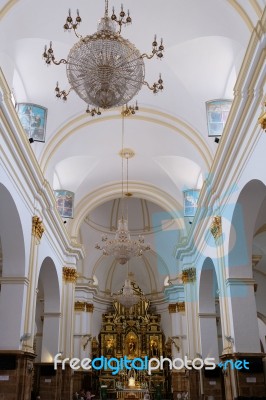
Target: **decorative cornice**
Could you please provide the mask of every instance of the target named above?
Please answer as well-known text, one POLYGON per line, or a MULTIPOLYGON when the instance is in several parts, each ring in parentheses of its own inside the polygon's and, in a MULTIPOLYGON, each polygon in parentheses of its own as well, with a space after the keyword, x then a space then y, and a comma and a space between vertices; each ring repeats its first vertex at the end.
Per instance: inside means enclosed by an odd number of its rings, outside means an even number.
POLYGON ((5 276, 0 278, 0 284, 12 284, 19 285, 17 284, 29 285, 29 279, 26 277, 9 277, 5 276))
POLYGON ((185 312, 185 302, 178 302, 176 303, 177 311, 180 312, 185 312))
POLYGON ((39 241, 40 241, 45 230, 41 218, 35 215, 32 218, 32 235, 39 241))
POLYGON ((176 313, 177 311, 176 303, 172 304, 169 304, 168 307, 169 313, 176 313))
POLYGON ((255 282, 256 281, 252 278, 227 278, 225 282, 227 287, 232 286, 244 286, 249 285, 254 286, 255 282))
POLYGON ((75 283, 77 279, 78 275, 76 269, 77 268, 67 267, 63 267, 62 271, 63 275, 63 280, 64 278, 65 282, 75 283))
POLYGON ((210 227, 211 234, 213 235, 214 239, 218 239, 222 234, 222 225, 221 216, 214 216, 210 227))
POLYGON ((192 267, 187 269, 186 269, 182 271, 182 280, 184 284, 194 282, 196 281, 196 268, 192 267))

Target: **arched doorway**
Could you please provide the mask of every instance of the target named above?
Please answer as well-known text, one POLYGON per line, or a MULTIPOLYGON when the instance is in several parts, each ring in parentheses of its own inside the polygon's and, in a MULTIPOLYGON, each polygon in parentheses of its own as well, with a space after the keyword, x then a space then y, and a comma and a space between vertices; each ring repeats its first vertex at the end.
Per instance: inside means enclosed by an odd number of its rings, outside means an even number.
POLYGON ((0 350, 19 350, 21 347, 21 338, 24 334, 23 329, 23 325, 25 313, 24 305, 25 305, 24 299, 27 288, 27 284, 25 274, 25 251, 24 236, 20 216, 16 205, 10 193, 4 185, 0 184, 0 217, 1 269, 0 315, 0 350))
POLYGON ((204 367, 200 370, 201 386, 201 394, 208 398, 223 399, 224 397, 222 369, 218 367, 219 361, 219 357, 223 349, 221 323, 221 317, 219 299, 219 287, 215 267, 212 259, 208 257, 204 260, 201 271, 199 285, 199 316, 200 336, 201 356, 204 360, 207 358, 212 358, 216 364, 216 368, 212 370, 209 370, 204 367))
POLYGON ((36 317, 35 321, 37 330, 36 335, 36 345, 37 357, 36 361, 47 363, 53 362, 53 356, 60 351, 59 346, 60 316, 60 291, 58 277, 55 265, 53 261, 50 257, 46 257, 43 261, 40 270, 37 291, 36 317))

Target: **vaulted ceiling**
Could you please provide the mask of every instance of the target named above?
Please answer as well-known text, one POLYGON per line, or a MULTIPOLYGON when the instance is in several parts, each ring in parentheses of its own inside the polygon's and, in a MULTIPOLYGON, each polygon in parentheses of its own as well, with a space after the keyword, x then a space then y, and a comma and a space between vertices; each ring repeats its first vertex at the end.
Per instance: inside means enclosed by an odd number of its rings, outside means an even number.
MULTIPOLYGON (((154 59, 145 61, 146 74, 145 79, 151 83, 157 80, 161 71, 164 82, 164 92, 155 95, 145 86, 136 97, 140 108, 137 114, 125 119, 125 136, 124 145, 134 150, 136 156, 129 161, 129 188, 135 198, 142 198, 174 214, 179 218, 182 214, 183 190, 190 188, 200 188, 210 169, 217 147, 213 139, 208 137, 207 129, 205 101, 222 98, 233 99, 233 90, 251 33, 266 5, 266 0, 148 0, 142 1, 124 0, 124 8, 130 10, 133 24, 122 29, 122 36, 128 39, 143 53, 150 53, 154 34, 164 39, 165 51, 163 60, 154 59)), ((78 7, 82 20, 79 31, 84 36, 95 32, 98 20, 104 15, 104 0, 55 0, 1 0, 0 53, 1 67, 18 103, 27 102, 41 105, 48 108, 46 143, 33 143, 32 148, 49 183, 55 189, 67 189, 75 192, 76 220, 69 222, 68 229, 73 236, 78 236, 80 226, 95 208, 111 201, 120 197, 121 159, 118 154, 121 149, 121 109, 111 109, 98 116, 92 117, 85 113, 86 105, 74 92, 70 94, 66 103, 55 98, 54 88, 57 81, 67 90, 69 86, 64 65, 47 67, 42 58, 43 48, 52 40, 56 59, 66 58, 70 49, 78 40, 73 32, 64 32, 63 26, 70 7, 74 16, 78 7)), ((120 0, 110 0, 109 8, 115 7, 116 12, 120 11, 120 0)), ((180 223, 185 228, 187 223, 180 223)))

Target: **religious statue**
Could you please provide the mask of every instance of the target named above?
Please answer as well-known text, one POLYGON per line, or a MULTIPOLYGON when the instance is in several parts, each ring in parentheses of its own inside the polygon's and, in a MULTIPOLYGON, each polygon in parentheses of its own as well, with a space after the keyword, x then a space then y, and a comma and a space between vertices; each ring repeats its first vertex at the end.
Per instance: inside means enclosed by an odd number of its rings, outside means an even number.
POLYGON ((154 356, 158 356, 158 342, 154 340, 151 340, 150 345, 151 355, 154 356))
POLYGON ((106 345, 106 354, 108 355, 112 355, 113 353, 113 339, 109 338, 108 340, 107 338, 106 345))
POLYGON ((134 354, 136 349, 136 345, 132 337, 130 337, 130 340, 128 344, 129 354, 134 354))

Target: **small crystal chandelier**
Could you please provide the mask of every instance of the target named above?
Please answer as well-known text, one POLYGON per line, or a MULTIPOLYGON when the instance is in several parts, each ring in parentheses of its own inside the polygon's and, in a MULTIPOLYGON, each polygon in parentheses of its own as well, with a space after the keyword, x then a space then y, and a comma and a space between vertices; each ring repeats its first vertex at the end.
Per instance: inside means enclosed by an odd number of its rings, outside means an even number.
POLYGON ((78 9, 75 21, 73 20, 70 9, 63 28, 67 31, 73 30, 79 40, 70 50, 67 59, 55 60, 54 52, 51 41, 49 48, 45 47, 43 57, 47 65, 54 64, 65 64, 68 79, 70 86, 70 90, 60 90, 58 82, 55 89, 56 97, 65 100, 72 89, 75 91, 79 97, 87 103, 87 108, 86 112, 91 114, 92 116, 101 114, 101 109, 108 109, 113 107, 126 105, 140 90, 144 84, 155 93, 163 90, 163 81, 160 74, 158 81, 151 85, 144 80, 145 76, 145 71, 144 58, 150 59, 156 56, 160 59, 163 57, 164 48, 162 39, 159 44, 155 36, 152 46, 152 50, 150 55, 141 53, 132 43, 125 39, 120 35, 122 26, 132 22, 129 12, 125 13, 122 6, 118 18, 113 10, 111 17, 108 16, 108 0, 105 0, 105 14, 98 24, 97 33, 83 37, 76 32, 81 20, 78 9), (119 28, 117 32, 116 28, 116 23, 119 28))
POLYGON ((116 233, 114 239, 110 239, 105 235, 102 236, 103 245, 96 244, 95 248, 103 251, 103 255, 112 256, 117 260, 119 264, 123 265, 127 263, 132 257, 138 256, 142 256, 144 251, 150 250, 150 245, 144 243, 144 237, 141 235, 139 235, 137 240, 131 240, 130 233, 128 227, 128 219, 124 215, 125 197, 129 198, 132 194, 128 190, 128 160, 135 155, 133 150, 124 148, 124 120, 125 114, 123 108, 122 113, 122 149, 119 154, 122 158, 122 198, 121 205, 122 214, 121 219, 118 220, 118 225, 116 233), (123 174, 124 157, 127 161, 127 193, 124 192, 124 172, 123 174))
POLYGON ((129 308, 135 305, 141 300, 141 296, 136 294, 133 287, 130 278, 129 280, 128 267, 128 263, 127 266, 127 278, 125 279, 125 283, 123 287, 119 293, 113 295, 112 297, 120 303, 120 304, 126 308, 129 308))

